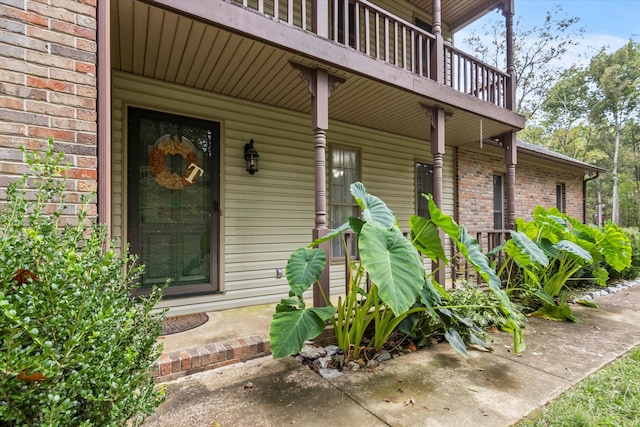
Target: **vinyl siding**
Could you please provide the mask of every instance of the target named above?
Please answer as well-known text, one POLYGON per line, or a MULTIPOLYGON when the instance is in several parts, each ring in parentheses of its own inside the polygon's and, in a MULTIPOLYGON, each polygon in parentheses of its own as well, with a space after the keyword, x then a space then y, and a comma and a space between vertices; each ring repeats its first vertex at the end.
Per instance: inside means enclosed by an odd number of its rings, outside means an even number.
MULTIPOLYGON (((129 105, 221 122, 220 277, 222 294, 168 300, 162 304, 171 307, 174 313, 222 309, 274 302, 287 295, 288 289, 285 278, 275 279, 275 267, 285 267, 290 252, 309 243, 314 225, 314 161, 313 138, 308 115, 204 92, 114 71, 113 82, 113 181, 113 235, 126 241, 126 157, 126 112, 129 105), (252 177, 244 169, 243 147, 252 137, 260 157, 260 170, 252 177)), ((416 159, 431 161, 429 143, 331 120, 327 134, 328 144, 356 148, 361 152, 361 179, 369 191, 384 200, 397 216, 401 227, 406 228, 410 215, 415 213, 415 186, 414 171, 416 159)), ((452 153, 445 154, 444 211, 453 213, 453 184, 452 153)), ((332 295, 344 291, 343 264, 333 264, 331 272, 332 295)))

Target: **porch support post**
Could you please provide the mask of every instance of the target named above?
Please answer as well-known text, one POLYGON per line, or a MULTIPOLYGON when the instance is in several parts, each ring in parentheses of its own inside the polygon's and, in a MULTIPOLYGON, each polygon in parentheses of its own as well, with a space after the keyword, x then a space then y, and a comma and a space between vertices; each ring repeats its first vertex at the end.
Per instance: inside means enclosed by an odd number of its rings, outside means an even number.
POLYGON ((516 188, 516 177, 515 172, 517 161, 517 153, 516 132, 509 132, 504 135, 504 145, 506 172, 506 207, 505 228, 509 230, 515 230, 516 206, 515 200, 516 188))
POLYGON ((505 16, 506 24, 506 48, 507 70, 509 77, 505 95, 506 107, 511 110, 515 110, 517 106, 516 103, 516 92, 515 94, 516 83, 514 59, 514 41, 513 28, 514 6, 514 0, 505 0, 503 10, 503 15, 505 16))
MULTIPOLYGON (((430 114, 431 128, 431 151, 433 162, 433 199, 437 207, 442 209, 443 189, 443 157, 445 150, 445 121, 446 117, 445 112, 442 108, 433 107, 430 114)), ((433 270, 437 270, 434 276, 435 280, 444 287, 445 283, 445 275, 444 262, 432 263, 433 270)), ((445 247, 445 239, 444 234, 441 230, 439 231, 441 244, 445 247)))
POLYGON ((431 51, 431 68, 432 72, 431 79, 439 83, 445 83, 444 72, 445 67, 444 54, 444 43, 441 28, 442 23, 441 18, 441 0, 432 0, 432 7, 433 13, 432 20, 432 30, 435 40, 433 43, 431 51))
POLYGON ((312 0, 312 31, 321 37, 328 38, 329 34, 329 15, 328 17, 329 9, 328 0, 312 0))
MULTIPOLYGON (((338 84, 343 83, 344 79, 329 75, 327 70, 319 68, 312 69, 296 63, 290 62, 291 67, 300 71, 302 79, 308 82, 308 89, 312 96, 311 126, 314 134, 315 174, 315 226, 312 232, 313 240, 323 237, 331 231, 327 226, 326 205, 327 207, 326 186, 327 177, 326 166, 326 131, 328 127, 328 100, 330 93, 338 84)), ((323 296, 330 297, 330 242, 324 242, 318 246, 324 250, 327 261, 325 268, 321 274, 319 281, 321 287, 315 284, 313 290, 313 304, 317 307, 327 305, 323 296)))
POLYGON ((97 198, 98 220, 106 226, 110 237, 112 232, 111 227, 111 80, 110 43, 110 0, 97 1, 97 163, 97 198))

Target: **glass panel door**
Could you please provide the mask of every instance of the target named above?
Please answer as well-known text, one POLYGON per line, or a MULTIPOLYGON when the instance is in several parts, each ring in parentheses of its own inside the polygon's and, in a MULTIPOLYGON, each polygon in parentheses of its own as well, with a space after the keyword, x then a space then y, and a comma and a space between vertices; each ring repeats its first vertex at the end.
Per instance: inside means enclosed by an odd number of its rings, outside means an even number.
POLYGON ((145 272, 141 279, 141 292, 148 292, 153 285, 163 284, 169 278, 169 286, 165 291, 165 296, 183 296, 217 291, 218 249, 219 138, 221 129, 218 123, 130 107, 128 111, 129 116, 128 143, 128 239, 132 253, 137 254, 141 263, 145 265, 145 272))

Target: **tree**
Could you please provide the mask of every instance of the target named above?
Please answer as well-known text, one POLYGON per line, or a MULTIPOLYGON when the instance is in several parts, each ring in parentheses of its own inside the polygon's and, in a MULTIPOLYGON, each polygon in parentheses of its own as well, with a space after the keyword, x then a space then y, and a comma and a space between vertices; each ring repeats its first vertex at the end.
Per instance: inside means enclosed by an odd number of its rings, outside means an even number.
POLYGON ((612 221, 617 224, 619 220, 619 197, 618 192, 619 178, 618 173, 621 136, 623 126, 638 114, 637 110, 640 100, 640 48, 637 42, 629 41, 625 46, 610 54, 602 51, 592 59, 587 74, 593 86, 592 93, 591 116, 595 119, 606 119, 614 139, 612 170, 613 185, 612 190, 612 221))
MULTIPOLYGON (((548 89, 559 77, 562 66, 557 60, 565 55, 570 47, 578 45, 584 32, 584 28, 575 28, 580 19, 576 17, 567 18, 561 6, 557 4, 552 11, 548 11, 544 22, 541 26, 526 26, 519 16, 514 25, 514 62, 516 79, 517 111, 530 119, 534 117, 539 109, 548 89)), ((506 68, 506 34, 504 21, 492 20, 483 26, 484 35, 473 33, 463 41, 471 47, 476 56, 493 65, 500 68, 506 68), (488 37, 490 41, 489 47, 485 41, 488 37)))

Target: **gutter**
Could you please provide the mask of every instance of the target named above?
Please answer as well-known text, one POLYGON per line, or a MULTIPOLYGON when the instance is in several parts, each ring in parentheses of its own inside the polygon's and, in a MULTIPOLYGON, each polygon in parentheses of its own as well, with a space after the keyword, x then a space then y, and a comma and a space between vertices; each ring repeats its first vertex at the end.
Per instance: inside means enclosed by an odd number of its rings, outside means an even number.
POLYGON ((586 196, 587 182, 595 179, 599 177, 600 173, 599 171, 596 171, 594 176, 591 176, 583 180, 583 190, 582 188, 583 194, 583 223, 585 223, 586 225, 587 219, 587 201, 586 196))

